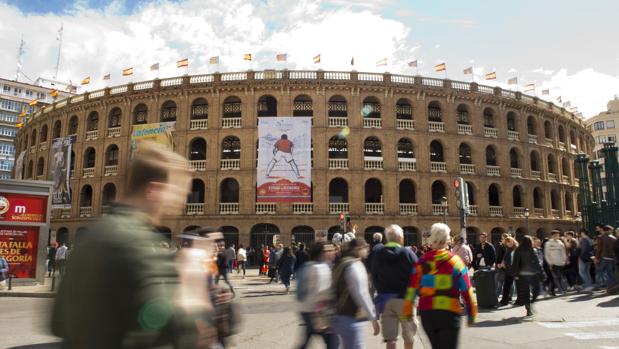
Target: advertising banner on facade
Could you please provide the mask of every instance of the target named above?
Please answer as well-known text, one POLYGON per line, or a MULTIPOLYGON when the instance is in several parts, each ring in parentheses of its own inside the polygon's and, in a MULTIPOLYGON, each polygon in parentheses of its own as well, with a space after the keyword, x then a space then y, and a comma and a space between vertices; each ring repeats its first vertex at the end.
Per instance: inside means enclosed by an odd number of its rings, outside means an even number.
POLYGON ((311 117, 266 117, 259 120, 259 148, 257 174, 257 202, 311 202, 311 117))
POLYGON ((8 193, 0 192, 0 222, 11 222, 34 223, 46 223, 47 203, 47 196, 40 196, 24 194, 8 193))
POLYGON ((67 136, 69 137, 58 138, 53 141, 50 156, 51 157, 49 169, 50 173, 49 175, 53 182, 52 191, 52 208, 71 208, 70 168, 71 161, 72 145, 75 140, 75 136, 67 136))
POLYGON ((18 278, 36 278, 37 259, 39 235, 39 227, 6 226, 0 225, 0 255, 4 256, 9 264, 9 273, 14 275, 18 278))
POLYGON ((15 164, 15 179, 20 180, 24 179, 23 178, 23 172, 24 160, 26 152, 27 151, 22 151, 17 158, 15 164))
POLYGON ((174 149, 174 143, 172 133, 175 129, 176 122, 161 122, 159 123, 137 125, 133 125, 131 137, 131 149, 134 150, 137 148, 137 143, 141 141, 149 141, 160 144, 169 149, 174 149))

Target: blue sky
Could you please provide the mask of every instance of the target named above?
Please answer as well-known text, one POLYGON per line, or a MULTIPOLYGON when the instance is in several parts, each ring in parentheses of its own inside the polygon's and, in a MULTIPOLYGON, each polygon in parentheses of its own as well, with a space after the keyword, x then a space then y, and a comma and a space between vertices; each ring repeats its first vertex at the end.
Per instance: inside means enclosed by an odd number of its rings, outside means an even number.
MULTIPOLYGON (((134 80, 154 78, 145 67, 156 61, 162 62, 162 75, 179 75, 172 64, 179 58, 190 57, 190 73, 210 72, 215 68, 208 65, 208 56, 220 56, 219 71, 242 70, 249 68, 241 58, 243 53, 254 53, 256 60, 250 68, 293 68, 350 70, 350 57, 354 55, 358 70, 413 74, 405 63, 414 59, 421 61, 419 74, 445 77, 432 71, 432 65, 447 61, 447 77, 456 80, 471 80, 461 70, 474 65, 477 81, 486 73, 496 71, 498 80, 486 83, 502 85, 508 78, 517 76, 521 84, 536 83, 538 95, 542 89, 551 89, 551 98, 562 96, 589 116, 605 109, 606 101, 619 92, 619 46, 616 41, 619 30, 619 1, 599 0, 589 2, 570 0, 519 1, 461 0, 432 1, 428 0, 234 0, 122 1, 84 0, 80 1, 0 0, 0 60, 9 63, 0 68, 2 77, 11 77, 15 70, 16 48, 22 35, 27 44, 23 70, 30 76, 48 76, 53 69, 57 49, 55 36, 61 22, 65 27, 65 43, 62 54, 61 77, 66 80, 78 80, 87 75, 98 76, 111 71, 113 84, 127 82, 116 76, 118 71, 129 66, 136 67, 134 80), (273 53, 287 52, 290 60, 284 65, 273 62, 273 53), (320 53, 324 59, 320 66, 314 66, 310 58, 320 53), (376 67, 375 62, 386 57, 389 63, 387 67, 376 67)), ((92 88, 103 86, 103 82, 93 78, 92 88)))

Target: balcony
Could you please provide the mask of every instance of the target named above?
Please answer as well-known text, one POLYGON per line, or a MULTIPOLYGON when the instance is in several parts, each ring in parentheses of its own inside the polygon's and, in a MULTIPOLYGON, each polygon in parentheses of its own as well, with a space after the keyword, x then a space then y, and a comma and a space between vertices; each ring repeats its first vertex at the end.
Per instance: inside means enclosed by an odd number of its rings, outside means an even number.
POLYGON ((382 126, 382 119, 378 118, 364 118, 363 121, 363 127, 366 128, 381 128, 382 126))
POLYGON ((384 213, 384 204, 382 203, 365 203, 365 210, 366 214, 379 214, 379 215, 384 213))
POLYGON ((446 173, 446 163, 444 162, 437 162, 431 161, 431 172, 435 172, 446 173))
POLYGON ((238 214, 239 212, 239 203, 220 203, 219 206, 219 213, 224 215, 231 214, 238 214))
POLYGON ((367 170, 382 170, 383 168, 383 162, 382 158, 378 159, 371 159, 365 158, 364 161, 364 169, 367 170))
POLYGON ((472 126, 467 124, 458 124, 457 127, 457 133, 463 135, 472 135, 472 126))
POLYGON ((84 168, 83 171, 82 175, 84 179, 85 178, 94 177, 95 172, 95 168, 93 167, 89 167, 91 168, 84 168))
POLYGON ((568 184, 570 183, 569 176, 565 175, 562 175, 562 183, 564 184, 568 184))
POLYGON ((329 163, 329 169, 348 169, 348 159, 329 159, 328 165, 329 163))
POLYGON ((328 127, 344 127, 348 126, 348 118, 346 117, 328 117, 328 127))
POLYGON ((118 175, 119 169, 119 165, 109 165, 104 167, 104 176, 111 176, 118 175))
POLYGON ((191 160, 190 162, 189 160, 190 170, 195 171, 205 171, 206 169, 206 160, 191 160))
POLYGON ((435 122, 432 121, 428 122, 428 130, 431 132, 440 132, 444 133, 445 132, 444 123, 442 122, 435 122))
POLYGON ((460 164, 460 173, 463 174, 474 174, 475 172, 475 165, 471 164, 460 164))
POLYGON ((566 146, 565 143, 560 141, 559 144, 559 149, 564 151, 566 150, 566 146))
POLYGON ((534 208, 533 211, 533 216, 540 218, 543 218, 544 216, 544 209, 542 208, 534 208))
POLYGON ((220 169, 223 170, 240 170, 240 159, 221 159, 220 162, 220 169))
POLYGON ((549 181, 556 182, 558 181, 558 177, 556 173, 548 173, 547 176, 547 178, 549 181))
POLYGON ((398 170, 401 171, 416 171, 416 159, 414 158, 399 158, 398 161, 398 170))
POLYGON ((79 216, 82 217, 91 217, 93 212, 93 208, 91 207, 80 207, 79 210, 79 216))
POLYGON ((313 203, 292 203, 292 213, 295 214, 312 214, 313 212, 313 203))
POLYGON ((239 117, 232 117, 230 118, 223 118, 222 121, 222 128, 241 128, 241 118, 239 117))
POLYGON ((432 215, 437 216, 441 216, 445 214, 446 212, 448 207, 441 204, 432 204, 432 215))
POLYGON ((39 145, 39 151, 43 151, 47 150, 47 142, 41 142, 39 145))
POLYGON ((38 180, 44 180, 46 176, 44 175, 37 175, 36 178, 38 180))
POLYGON ((508 140, 517 141, 519 141, 519 133, 516 131, 512 131, 508 130, 507 132, 507 136, 508 140))
POLYGON ((469 205, 469 215, 472 216, 478 216, 478 206, 476 205, 469 205))
POLYGON ((498 131, 496 128, 484 127, 484 137, 491 138, 498 138, 498 131))
POLYGON ((329 213, 332 214, 348 213, 349 211, 349 203, 329 203, 329 213))
POLYGON ((400 215, 417 215, 418 213, 418 204, 414 203, 400 203, 400 215))
POLYGON ((396 122, 396 127, 397 129, 414 130, 415 128, 415 124, 414 120, 398 119, 396 122))
POLYGON ((489 206, 489 216, 492 217, 503 217, 503 207, 501 206, 489 206))
POLYGON ((500 167, 498 166, 487 165, 486 168, 486 170, 487 176, 500 176, 500 167))
POLYGON ((574 218, 573 213, 571 210, 566 210, 565 212, 565 216, 569 218, 574 218))
POLYGON ((191 120, 190 123, 190 130, 201 130, 208 129, 208 119, 197 119, 195 120, 191 120))
POLYGON ((187 203, 186 206, 186 215, 204 215, 205 204, 203 203, 187 203))
POLYGON ((96 140, 98 137, 98 130, 93 130, 91 131, 87 131, 86 134, 85 140, 87 141, 92 140, 96 140))
POLYGON ((528 142, 533 144, 537 144, 538 139, 537 135, 528 134, 528 142))
POLYGON ((522 169, 518 168, 512 168, 510 169, 511 177, 516 178, 522 178, 522 169))
POLYGON ((30 153, 34 153, 32 154, 36 153, 37 149, 36 145, 32 145, 30 148, 30 153))
POLYGON ((523 207, 513 207, 513 216, 516 217, 525 217, 525 208, 523 207))
POLYGON ((121 127, 111 127, 107 129, 107 137, 109 138, 116 137, 120 137, 121 133, 121 127))
POLYGON ((551 147, 553 147, 553 143, 554 143, 552 139, 550 138, 545 138, 544 141, 544 146, 551 147))
POLYGON ((541 173, 540 171, 532 170, 531 171, 531 178, 534 179, 539 179, 537 180, 541 179, 541 173))
POLYGON ((275 203, 257 203, 256 202, 255 207, 256 214, 275 214, 277 210, 277 204, 275 203))
POLYGON ((560 217, 560 210, 556 209, 551 209, 551 214, 553 219, 559 219, 560 217))
POLYGON ((71 216, 71 208, 62 208, 64 209, 60 209, 60 218, 70 218, 71 216))

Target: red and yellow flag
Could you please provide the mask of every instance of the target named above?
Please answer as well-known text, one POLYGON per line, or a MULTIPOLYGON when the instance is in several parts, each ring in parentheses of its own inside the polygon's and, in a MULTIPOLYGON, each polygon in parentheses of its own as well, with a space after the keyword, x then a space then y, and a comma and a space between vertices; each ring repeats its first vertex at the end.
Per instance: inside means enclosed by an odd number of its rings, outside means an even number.
POLYGON ((490 72, 492 73, 487 73, 485 76, 485 80, 496 80, 496 72, 490 72))
POLYGON ((50 93, 51 96, 53 97, 57 97, 58 95, 58 89, 53 89, 50 93))
POLYGON ((128 76, 133 75, 133 67, 131 67, 129 68, 123 69, 122 74, 124 76, 128 76))
POLYGON ((446 71, 446 63, 441 63, 436 65, 435 65, 434 69, 436 73, 437 72, 446 71))
POLYGON ((184 58, 186 59, 182 59, 178 61, 177 62, 177 68, 186 67, 188 67, 189 63, 188 58, 184 58))
POLYGON ((313 58, 313 62, 316 64, 321 62, 321 54, 318 55, 314 57, 313 58))
POLYGON ((36 106, 38 102, 39 101, 35 99, 29 102, 30 107, 31 106, 36 106))
POLYGON ((244 54, 244 58, 243 59, 247 61, 252 61, 252 54, 244 54))
POLYGON ((90 76, 86 77, 81 81, 81 83, 82 85, 86 85, 90 83, 90 78, 91 80, 90 76))

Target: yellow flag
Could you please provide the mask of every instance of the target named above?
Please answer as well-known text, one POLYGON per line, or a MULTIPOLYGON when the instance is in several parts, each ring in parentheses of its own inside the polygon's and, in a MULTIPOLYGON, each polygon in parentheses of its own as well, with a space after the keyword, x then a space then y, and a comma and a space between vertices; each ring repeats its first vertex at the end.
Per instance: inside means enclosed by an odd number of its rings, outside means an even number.
POLYGON ((36 99, 29 102, 30 107, 31 106, 36 106, 38 102, 36 99))
POLYGON ((314 57, 313 58, 313 62, 316 64, 321 62, 321 56, 320 54, 314 57))
POLYGON ((252 61, 252 54, 244 54, 244 60, 251 61, 252 61))
POLYGON ((53 97, 57 97, 58 95, 58 89, 53 89, 50 93, 51 96, 53 97))
POLYGON ((86 77, 82 80, 81 84, 84 85, 86 85, 90 83, 90 76, 87 77, 86 77))
POLYGON ((133 67, 129 68, 127 68, 122 71, 122 75, 124 76, 128 76, 133 75, 133 67))

